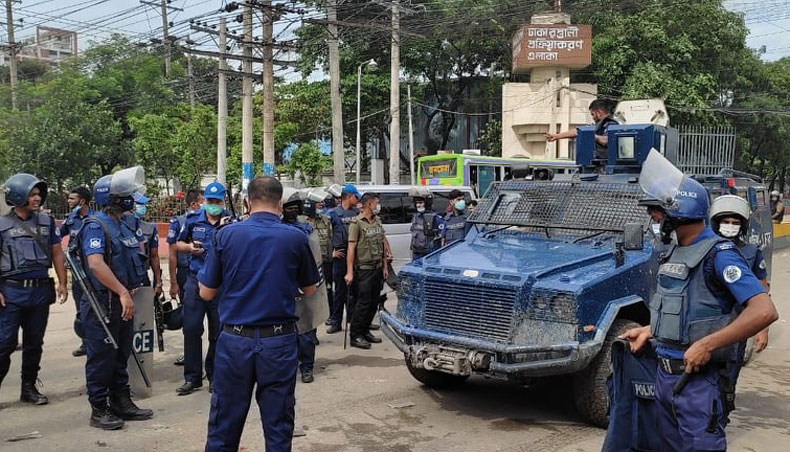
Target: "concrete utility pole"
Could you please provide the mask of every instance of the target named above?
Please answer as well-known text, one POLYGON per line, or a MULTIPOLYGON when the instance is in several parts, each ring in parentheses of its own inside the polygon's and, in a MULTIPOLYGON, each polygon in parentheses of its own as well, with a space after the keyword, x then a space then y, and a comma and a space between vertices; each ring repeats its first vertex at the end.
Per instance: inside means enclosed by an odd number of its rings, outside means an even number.
POLYGON ((169 32, 169 25, 167 17, 167 12, 168 6, 166 0, 161 0, 161 12, 163 32, 163 41, 165 53, 164 57, 165 63, 165 76, 168 77, 170 76, 171 68, 171 43, 170 45, 168 30, 169 32))
POLYGON ((262 73, 263 91, 263 101, 262 105, 263 113, 262 118, 263 138, 262 142, 263 152, 263 166, 264 174, 268 176, 274 176, 275 172, 274 117, 274 79, 273 56, 273 17, 272 4, 271 0, 263 0, 263 60, 264 60, 262 73))
POLYGON ((253 39, 252 32, 252 10, 249 4, 245 4, 243 16, 244 37, 243 50, 243 55, 245 58, 242 63, 243 80, 242 91, 242 190, 246 190, 253 177, 253 102, 252 78, 248 75, 252 72, 252 43, 253 39))
POLYGON ((8 39, 8 48, 10 60, 10 85, 11 91, 12 109, 16 110, 17 106, 17 95, 16 91, 17 81, 17 65, 16 56, 17 52, 14 34, 13 15, 12 0, 6 0, 6 24, 8 39))
POLYGON ((411 92, 410 85, 407 85, 408 111, 408 122, 409 144, 409 153, 410 175, 410 182, 412 185, 416 185, 415 173, 414 164, 414 141, 413 130, 412 111, 411 92))
MULTIPOLYGON (((188 84, 190 105, 193 110, 195 106, 195 89, 193 71, 192 61, 192 57, 191 53, 187 53, 188 84)), ((189 37, 187 37, 187 41, 190 42, 189 37)))
MULTIPOLYGON (((332 147, 334 174, 334 181, 341 184, 345 182, 344 139, 342 117, 342 102, 340 92, 340 82, 339 51, 337 19, 337 0, 329 0, 327 4, 328 32, 329 36, 328 41, 330 80, 330 87, 332 118, 332 147)), ((357 157, 356 182, 359 183, 360 166, 359 157, 357 157)), ((359 136, 359 122, 356 129, 359 136)), ((359 148, 356 155, 359 156, 359 148)), ((359 102, 357 108, 359 109, 359 102)))
POLYGON ((227 50, 226 33, 226 22, 224 17, 221 17, 219 23, 219 52, 224 55, 219 60, 218 87, 218 106, 217 129, 217 178, 220 183, 226 184, 226 169, 227 151, 226 147, 227 143, 226 137, 227 115, 227 90, 226 75, 223 71, 227 70, 227 59, 223 57, 227 50))
POLYGON ((399 31, 400 27, 399 14, 400 0, 392 0, 392 31, 391 54, 391 84, 390 115, 391 119, 390 130, 390 153, 389 184, 394 185, 400 183, 400 121, 399 108, 400 104, 399 83, 399 49, 400 35, 399 31))

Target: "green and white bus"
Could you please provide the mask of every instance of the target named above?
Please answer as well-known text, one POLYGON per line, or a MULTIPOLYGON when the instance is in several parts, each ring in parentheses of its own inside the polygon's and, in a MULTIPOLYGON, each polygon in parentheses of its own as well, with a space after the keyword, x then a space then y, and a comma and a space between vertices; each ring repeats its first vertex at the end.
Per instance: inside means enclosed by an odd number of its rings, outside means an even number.
POLYGON ((514 168, 527 172, 518 177, 530 176, 534 179, 550 179, 555 174, 565 174, 575 171, 578 167, 575 161, 569 160, 534 159, 526 158, 503 158, 464 154, 438 154, 418 158, 417 180, 420 185, 472 186, 478 196, 482 196, 492 182, 510 179, 514 168))

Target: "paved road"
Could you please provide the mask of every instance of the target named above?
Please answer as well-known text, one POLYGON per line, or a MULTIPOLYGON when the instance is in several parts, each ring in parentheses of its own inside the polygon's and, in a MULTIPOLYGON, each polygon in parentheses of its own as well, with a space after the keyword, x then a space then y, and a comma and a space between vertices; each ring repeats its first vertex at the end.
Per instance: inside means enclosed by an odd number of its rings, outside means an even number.
MULTIPOLYGON (((460 389, 443 393, 425 388, 410 377, 397 350, 386 342, 369 351, 342 351, 342 336, 320 334, 316 381, 310 385, 297 384, 297 424, 306 434, 294 440, 295 452, 518 451, 600 451, 604 431, 585 425, 574 410, 567 379, 556 379, 537 387, 520 387, 476 377, 460 389)), ((182 380, 181 369, 171 364, 183 343, 179 333, 166 332, 166 352, 155 355, 154 395, 138 404, 155 409, 155 419, 146 422, 128 423, 124 431, 102 432, 88 426, 89 407, 84 391, 84 358, 73 358, 69 352, 78 344, 70 328, 75 308, 70 301, 52 308, 42 367, 43 392, 51 398, 49 406, 33 407, 18 403, 20 353, 13 354, 11 370, 0 391, 0 449, 4 452, 29 451, 198 451, 203 449, 209 405, 207 389, 183 398, 173 392, 182 380), (4 442, 8 437, 38 431, 43 437, 14 443, 4 442)), ((774 256, 773 295, 783 317, 771 331, 771 346, 743 371, 738 392, 738 409, 733 415, 734 422, 729 429, 731 451, 785 451, 790 440, 790 330, 786 321, 790 316, 790 250, 774 256)), ((242 443, 244 450, 263 450, 258 410, 254 403, 247 421, 242 443)))

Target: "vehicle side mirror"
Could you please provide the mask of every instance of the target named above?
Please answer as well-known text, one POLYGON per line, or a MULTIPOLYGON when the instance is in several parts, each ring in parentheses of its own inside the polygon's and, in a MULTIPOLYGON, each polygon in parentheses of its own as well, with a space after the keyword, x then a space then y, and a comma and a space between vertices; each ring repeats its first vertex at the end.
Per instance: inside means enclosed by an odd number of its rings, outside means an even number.
POLYGON ((638 223, 627 223, 624 228, 624 248, 627 250, 642 250, 644 247, 644 230, 642 225, 638 223))

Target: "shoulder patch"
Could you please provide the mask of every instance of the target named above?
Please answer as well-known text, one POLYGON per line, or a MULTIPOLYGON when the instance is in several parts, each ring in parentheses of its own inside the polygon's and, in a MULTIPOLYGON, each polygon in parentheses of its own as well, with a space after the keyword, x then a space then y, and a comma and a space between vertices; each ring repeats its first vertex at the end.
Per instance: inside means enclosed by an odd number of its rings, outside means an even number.
POLYGON ((759 264, 759 268, 765 270, 767 266, 765 259, 762 259, 759 264))
POLYGON ((101 230, 102 228, 100 224, 96 222, 91 222, 87 224, 89 230, 90 229, 97 230, 101 230))
POLYGON ((721 251, 732 249, 736 248, 735 247, 734 243, 733 243, 729 241, 725 241, 727 242, 722 242, 716 245, 716 248, 721 251))
POLYGON ((727 283, 731 284, 736 282, 740 279, 742 275, 742 271, 738 266, 734 265, 729 265, 724 269, 723 274, 723 278, 727 283))
POLYGON ((97 249, 101 248, 101 240, 98 238, 92 238, 89 242, 89 248, 92 249, 97 249))
POLYGON ((170 220, 171 225, 172 224, 177 224, 179 222, 178 218, 175 218, 175 217, 170 220))
POLYGON ((172 229, 171 228, 168 232, 167 237, 170 238, 175 238, 176 234, 176 231, 172 229))

